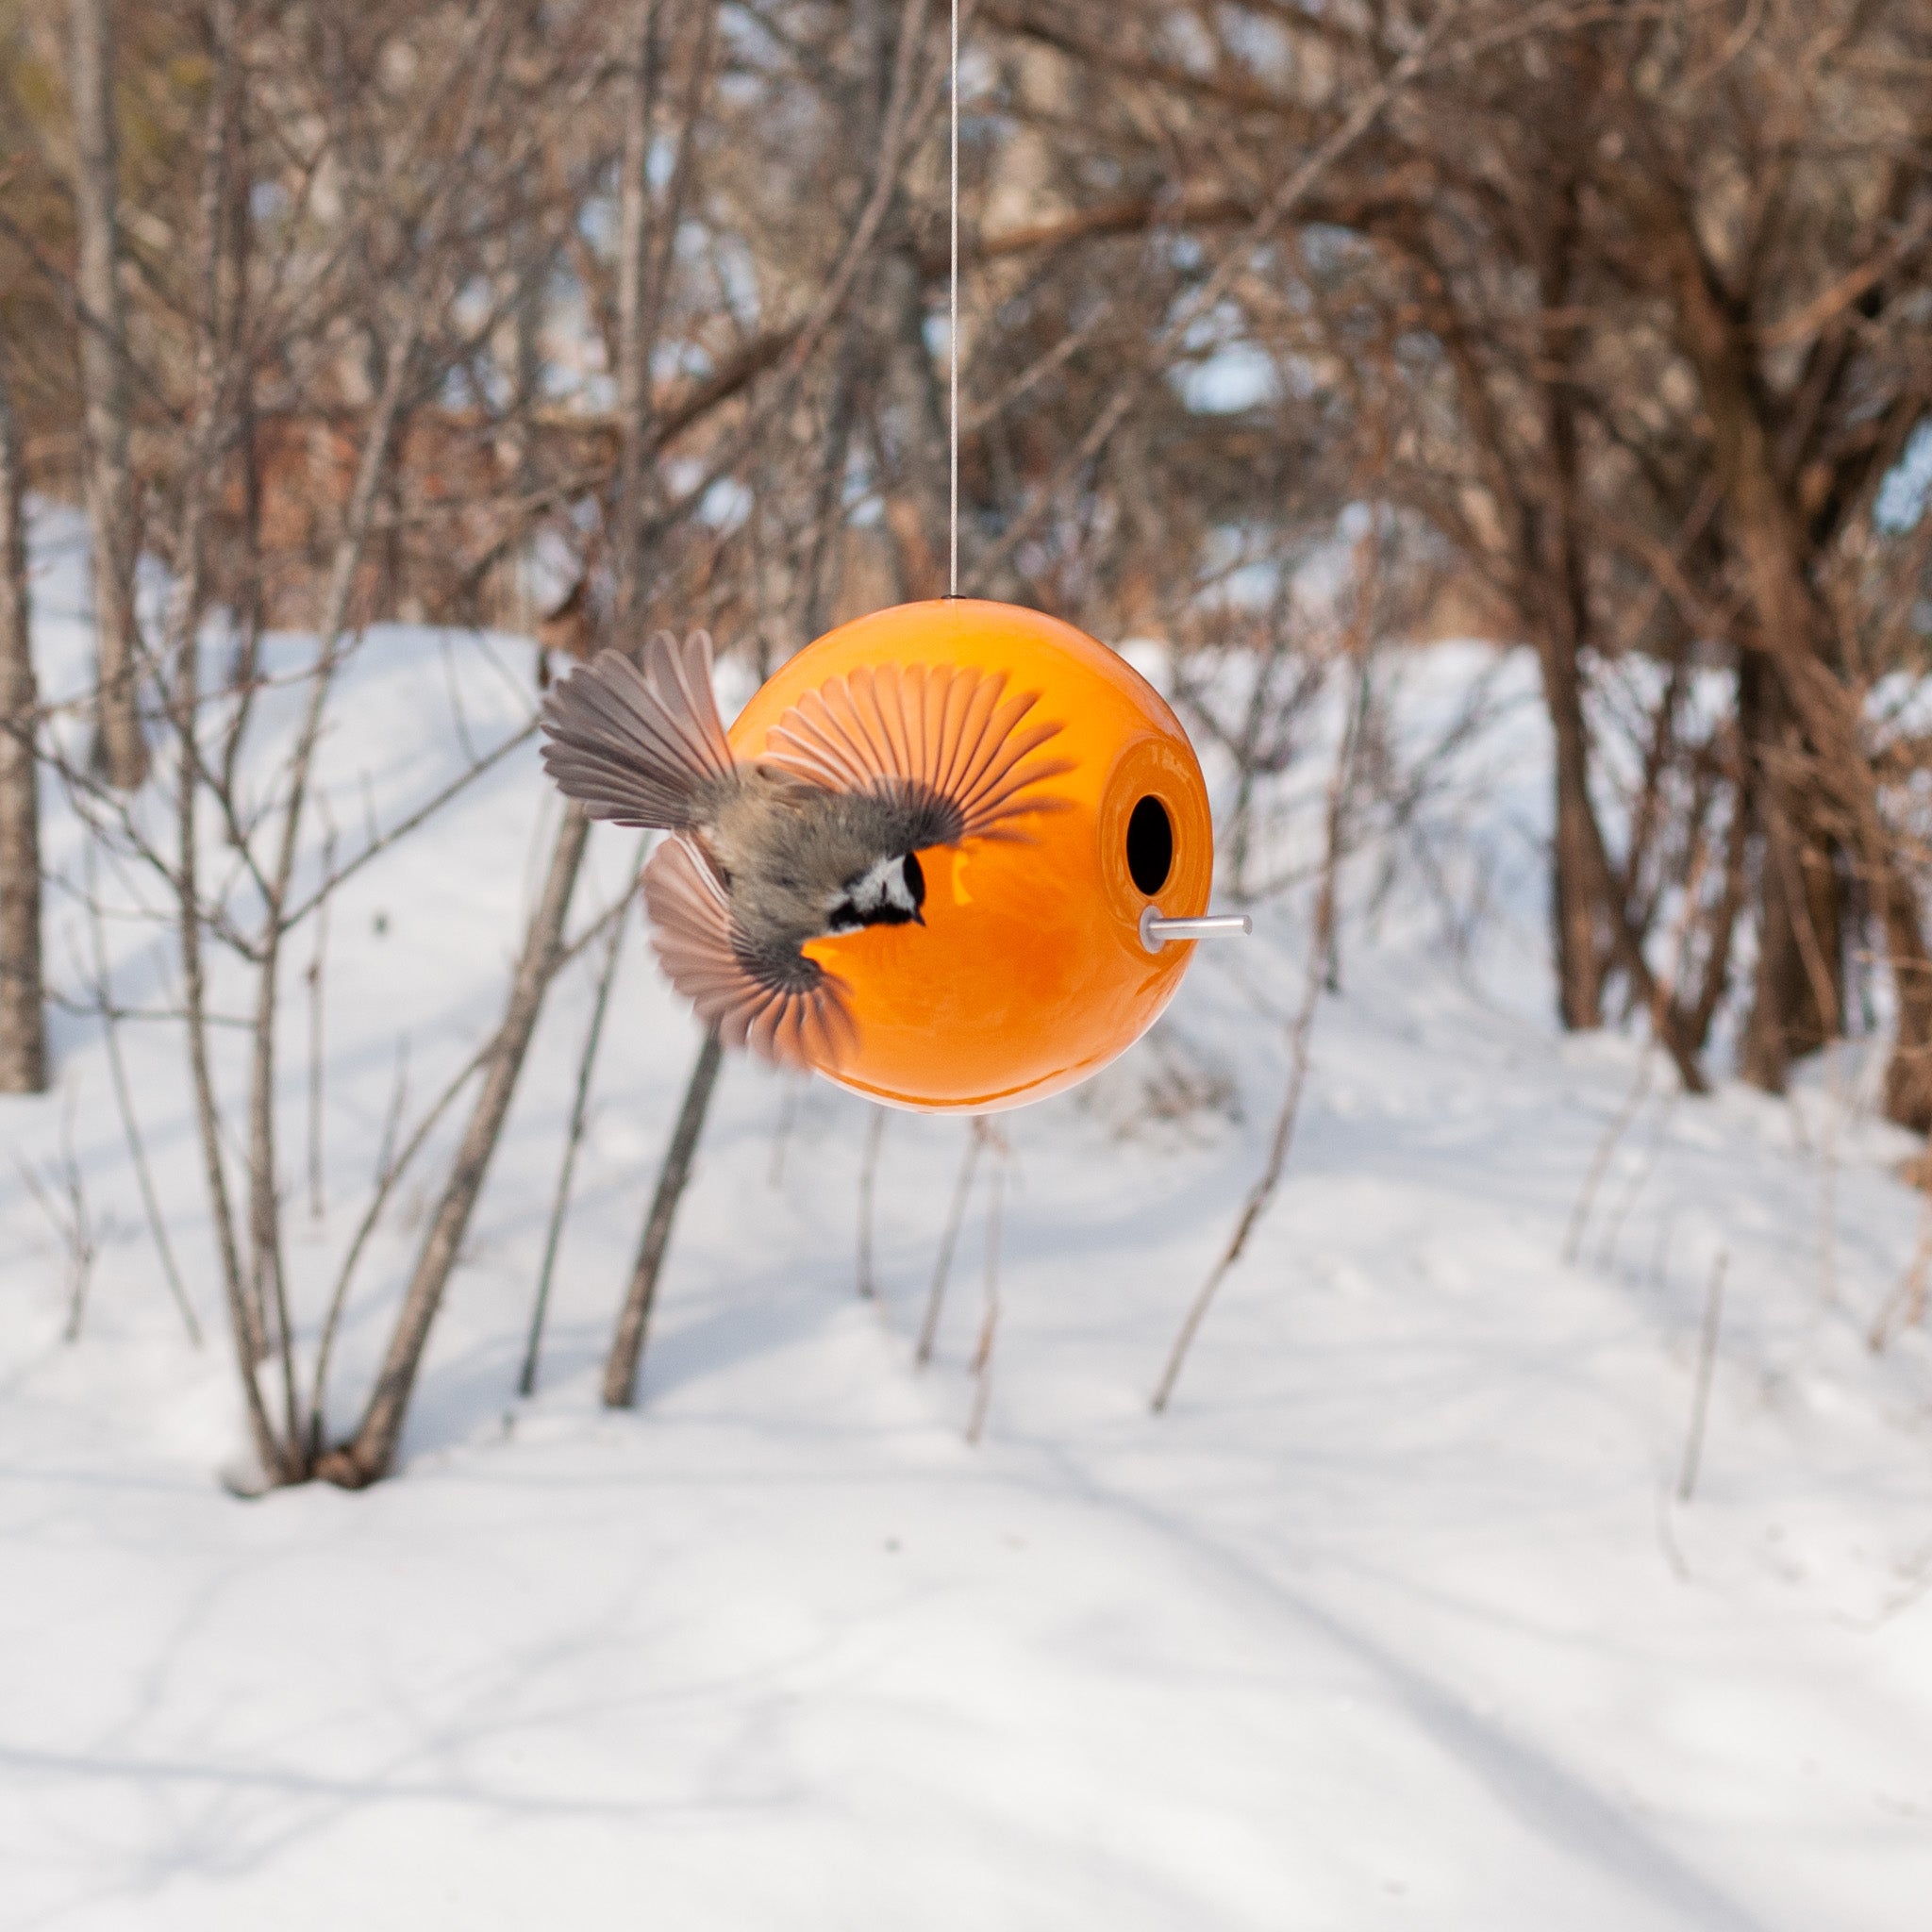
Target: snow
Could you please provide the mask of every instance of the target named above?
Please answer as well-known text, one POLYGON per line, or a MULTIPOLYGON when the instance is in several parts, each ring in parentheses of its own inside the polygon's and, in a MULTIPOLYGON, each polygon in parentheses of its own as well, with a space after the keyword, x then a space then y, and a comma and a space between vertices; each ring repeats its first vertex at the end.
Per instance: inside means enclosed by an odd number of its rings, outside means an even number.
MULTIPOLYGON (((318 1485, 242 1503, 214 1480, 240 1434, 175 1028, 121 1029, 170 1233, 210 1341, 191 1348, 156 1265, 92 1023, 57 1018, 58 1092, 0 1103, 0 1238, 9 1316, 0 1336, 0 1928, 669 1927, 1486 1928, 1486 1932, 1916 1932, 1932 1889, 1932 1349, 1919 1329, 1874 1355, 1864 1339, 1919 1241, 1922 1203, 1890 1172, 1915 1144, 1874 1120, 1875 1044, 1858 1041, 1782 1101, 1737 1088, 1680 1100, 1635 1037, 1555 1032, 1536 901, 1544 758, 1528 666, 1473 645, 1408 658, 1394 703, 1423 743, 1481 686, 1497 699, 1430 810, 1440 883, 1490 906, 1461 958, 1411 869, 1375 901, 1363 860, 1284 1188, 1211 1311, 1167 1415, 1146 1406, 1173 1332, 1256 1174, 1283 1081, 1307 941, 1304 891, 1263 906, 1253 942, 1203 953, 1158 1035, 1081 1093, 1007 1118, 998 1326, 982 1438, 967 1441, 984 1287, 982 1189, 963 1231, 934 1363, 911 1356, 966 1127, 894 1116, 882 1141, 876 1302, 853 1287, 861 1105, 732 1062, 679 1225, 634 1414, 597 1407, 600 1357, 695 1034, 628 935, 536 1400, 511 1393, 598 958, 591 948, 555 991, 426 1368, 398 1478, 354 1496, 318 1485), (65 1254, 15 1163, 57 1181, 64 1130, 101 1240, 81 1339, 66 1342, 65 1254), (1708 1280, 1724 1257, 1722 1324, 1695 1492, 1677 1501, 1708 1280), (1607 1125, 1634 1105, 1572 1263, 1565 1234, 1607 1125)), ((529 744, 342 890, 326 942, 325 1214, 306 1202, 306 930, 291 951, 282 1099, 296 1304, 311 1335, 372 1171, 405 1033, 412 1114, 491 1021, 553 820, 529 744)), ((323 780, 342 855, 528 718, 527 660, 511 645, 387 627, 370 635, 333 712, 323 780)), ((351 1305, 331 1415, 353 1414, 422 1224, 420 1190, 373 1244, 351 1305)), ((55 694, 84 684, 83 575, 72 520, 43 513, 36 550, 42 675, 55 694)), ((167 999, 166 937, 118 920, 109 934, 121 996, 167 999)), ((1284 852, 1307 835, 1326 756, 1319 733, 1284 785, 1284 852)), ((579 920, 620 890, 635 847, 599 827, 579 920)), ((85 983, 86 930, 58 903, 51 956, 61 985, 85 983)), ((265 703, 248 771, 264 785, 297 694, 265 703)), ((48 863, 77 873, 77 827, 49 789, 48 863)))

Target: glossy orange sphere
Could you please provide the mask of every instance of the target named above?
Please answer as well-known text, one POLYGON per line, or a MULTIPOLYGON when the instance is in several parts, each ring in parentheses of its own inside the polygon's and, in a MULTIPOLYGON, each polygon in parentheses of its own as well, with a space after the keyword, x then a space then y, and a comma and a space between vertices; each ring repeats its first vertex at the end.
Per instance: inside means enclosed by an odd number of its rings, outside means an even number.
POLYGON ((1138 927, 1150 904, 1166 916, 1193 916, 1206 910, 1212 874, 1212 826, 1200 766, 1181 724, 1157 691, 1120 657, 1073 627, 1035 611, 991 602, 952 598, 897 607, 844 624, 796 654, 758 691, 728 732, 735 755, 748 760, 764 755, 771 727, 808 692, 860 667, 957 664, 1007 674, 1008 692, 1039 692, 1034 717, 1063 727, 1044 749, 1074 768, 1041 786, 1070 807, 1021 820, 1026 842, 975 841, 920 854, 927 887, 924 924, 884 925, 809 942, 808 954, 847 982, 858 1042, 825 1077, 879 1102, 918 1110, 997 1110, 1048 1096, 1094 1073, 1145 1032, 1174 992, 1194 948, 1191 941, 1146 949, 1138 927))

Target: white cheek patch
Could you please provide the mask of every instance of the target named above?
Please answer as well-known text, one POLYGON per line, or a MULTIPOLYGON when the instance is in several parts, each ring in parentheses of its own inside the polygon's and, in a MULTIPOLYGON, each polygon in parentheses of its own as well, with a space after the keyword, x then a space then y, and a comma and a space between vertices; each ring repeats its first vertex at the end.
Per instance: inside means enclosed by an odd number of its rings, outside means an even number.
POLYGON ((873 908, 882 905, 909 906, 909 899, 904 896, 906 890, 899 860, 895 856, 876 860, 850 885, 848 896, 855 905, 862 908, 873 908))

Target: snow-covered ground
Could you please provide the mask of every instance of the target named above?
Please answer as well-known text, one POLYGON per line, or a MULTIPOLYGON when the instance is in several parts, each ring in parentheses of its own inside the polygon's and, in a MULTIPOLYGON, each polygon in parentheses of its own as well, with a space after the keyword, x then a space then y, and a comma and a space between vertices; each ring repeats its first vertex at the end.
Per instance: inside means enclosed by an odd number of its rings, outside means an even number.
MULTIPOLYGON (((967 1218, 935 1362, 910 1359, 966 1127, 895 1115, 882 1141, 876 1302, 855 1294, 857 1182, 868 1112, 844 1095, 730 1065, 677 1236, 634 1415, 597 1407, 596 1370, 694 1034, 630 934, 560 1267, 541 1395, 512 1391, 597 958, 586 955, 557 990, 432 1350, 398 1478, 357 1496, 316 1486, 245 1504, 216 1483, 239 1435, 176 1037, 165 1024, 123 1029, 158 1188, 209 1345, 191 1348, 157 1268, 93 1026, 57 1019, 58 1092, 0 1107, 0 1927, 124 1928, 1481 1928, 1481 1932, 1915 1932, 1932 1922, 1932 1342, 1916 1331, 1874 1356, 1864 1338, 1918 1243, 1921 1201, 1890 1174, 1911 1143, 1872 1121, 1865 1056, 1777 1102, 1739 1089, 1676 1101, 1634 1040, 1555 1032, 1534 908, 1542 748, 1522 666, 1462 646, 1408 660, 1411 708, 1442 719, 1487 675, 1499 704, 1438 814, 1449 873, 1485 877, 1492 909, 1459 959, 1430 894, 1406 876, 1370 920, 1364 869, 1283 1191, 1209 1317, 1169 1413, 1146 1406, 1172 1333, 1256 1173, 1282 1084, 1306 943, 1304 893, 1265 908, 1253 943, 1204 953, 1158 1034, 1084 1093, 1007 1118, 998 1325, 982 1439, 967 1442, 984 1290, 982 1193, 967 1218), (101 1241, 81 1340, 66 1342, 65 1256, 15 1160, 54 1180, 66 1133, 101 1241), (1678 1502, 1708 1283, 1723 1257, 1722 1322, 1694 1495, 1678 1502), (1565 1234, 1607 1125, 1636 1100, 1573 1264, 1565 1234)), ((405 1034, 415 1107, 495 1012, 551 809, 527 746, 344 892, 328 932, 324 1216, 307 1205, 306 933, 291 953, 284 1119, 298 1307, 311 1324, 365 1194, 405 1034)), ((385 629, 346 684, 325 761, 342 851, 528 714, 525 658, 385 629)), ((374 1246, 352 1306, 333 1414, 350 1416, 421 1226, 420 1191, 374 1246)), ((44 518, 39 553, 42 664, 57 693, 83 675, 74 527, 44 518)), ((117 923, 110 937, 122 997, 166 997, 163 938, 117 923)), ((586 910, 622 884, 631 835, 597 830, 586 910)), ((51 941, 56 977, 84 978, 86 930, 60 908, 51 941)), ((76 827, 49 797, 49 863, 77 871, 76 827)))

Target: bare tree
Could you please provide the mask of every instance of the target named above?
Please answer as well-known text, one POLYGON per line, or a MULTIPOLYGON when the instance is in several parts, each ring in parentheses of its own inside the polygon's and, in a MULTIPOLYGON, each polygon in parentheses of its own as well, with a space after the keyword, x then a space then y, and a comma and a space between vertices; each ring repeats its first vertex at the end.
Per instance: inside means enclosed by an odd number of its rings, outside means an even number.
POLYGON ((22 451, 4 353, 0 346, 0 1091, 37 1092, 46 1091, 48 1071, 42 976, 42 867, 39 837, 36 683, 30 644, 22 451))
POLYGON ((93 544, 94 611, 98 656, 97 762, 110 784, 126 791, 142 783, 149 760, 139 715, 139 639, 134 596, 136 503, 130 458, 125 307, 120 283, 119 148, 114 95, 113 24, 108 0, 71 0, 69 66, 75 157, 74 195, 79 247, 76 291, 80 319, 79 352, 87 426, 87 492, 93 544))
MULTIPOLYGON (((208 15, 215 81, 204 104, 196 201, 184 214, 200 239, 179 302, 159 307, 148 392, 188 369, 177 459, 159 491, 173 512, 161 542, 176 570, 165 649, 154 670, 176 740, 176 808, 171 841, 82 771, 56 762, 74 800, 107 850, 165 884, 180 947, 179 1003, 213 1230, 249 1427, 263 1481, 299 1481, 316 1468, 322 1376, 306 1408, 297 1360, 303 1318, 284 1239, 276 1049, 287 943, 306 921, 321 919, 340 884, 412 832, 531 731, 514 732, 340 863, 312 864, 319 754, 337 685, 360 646, 369 560, 410 413, 488 340, 492 317, 467 317, 458 297, 541 134, 519 117, 507 75, 511 42, 536 23, 509 0, 458 23, 437 8, 375 31, 358 56, 392 35, 415 35, 408 58, 439 58, 455 81, 449 94, 353 90, 301 122, 313 144, 306 154, 261 141, 261 111, 271 99, 288 108, 317 83, 298 20, 253 41, 244 83, 237 7, 219 3, 208 15), (216 580, 222 475, 248 433, 256 366, 268 357, 331 383, 358 318, 381 378, 356 425, 350 476, 323 571, 317 635, 308 663, 286 677, 298 694, 297 722, 266 789, 240 786, 238 750, 250 720, 249 692, 207 693, 200 683, 201 632, 216 580), (240 1105, 227 1098, 211 1035, 219 1023, 210 969, 246 989, 246 1076, 240 1105), (258 167, 276 185, 284 211, 263 249, 235 214, 251 198, 236 187, 258 167), (363 134, 376 150, 366 193, 339 187, 358 178, 346 157, 363 134), (341 164, 338 193, 325 212, 307 199, 324 164, 341 164), (201 834, 212 820, 231 857, 209 867, 201 834), (373 256, 384 272, 371 283, 360 275, 373 256)), ((469 1066, 485 1069, 483 1112, 499 1123, 557 948, 540 937, 511 1000, 511 1023, 469 1066)), ((419 1287, 404 1303, 394 1355, 409 1369, 379 1379, 363 1444, 386 1442, 380 1461, 349 1465, 354 1480, 386 1468, 434 1299, 419 1287)), ((582 91, 584 39, 551 40, 546 68, 534 40, 518 48, 529 84, 539 89, 558 73, 582 91)), ((425 1269, 448 1271, 468 1208, 453 1184, 425 1269)), ((370 1223, 366 1220, 344 1265, 336 1311, 370 1223)), ((459 1149, 472 1201, 482 1163, 459 1149)), ((97 914, 92 883, 65 887, 97 914)), ((334 23, 353 36, 375 24, 360 18, 334 23)), ((394 1177, 378 1180, 377 1208, 394 1177)))
MULTIPOLYGON (((923 64, 926 0, 909 0, 895 22, 882 4, 866 9, 859 97, 877 112, 881 139, 858 172, 861 186, 849 240, 828 287, 814 306, 812 320, 793 343, 785 368, 794 381, 802 370, 801 350, 816 343, 857 290, 895 289, 888 361, 916 355, 929 391, 931 371, 921 330, 908 322, 904 281, 879 275, 914 132, 928 125, 943 68, 928 57, 923 64)), ((602 1393, 607 1407, 630 1407, 676 1213, 689 1182, 722 1065, 722 1044, 715 1030, 706 1032, 688 1078, 607 1357, 602 1393)), ((791 606, 810 625, 818 622, 824 604, 825 538, 829 525, 841 512, 842 455, 851 443, 854 391, 852 361, 865 327, 866 307, 861 299, 847 319, 836 362, 831 408, 812 460, 814 519, 805 546, 807 560, 791 585, 791 606)), ((641 246, 626 238, 621 261, 641 257, 641 246)), ((925 499, 937 502, 930 465, 924 466, 925 499)), ((625 205, 641 224, 644 205, 641 195, 625 205)), ((837 150, 848 166, 856 158, 849 141, 837 150)), ((648 111, 648 96, 639 83, 639 112, 648 111)), ((915 401, 914 414, 928 428, 927 412, 915 401)))

